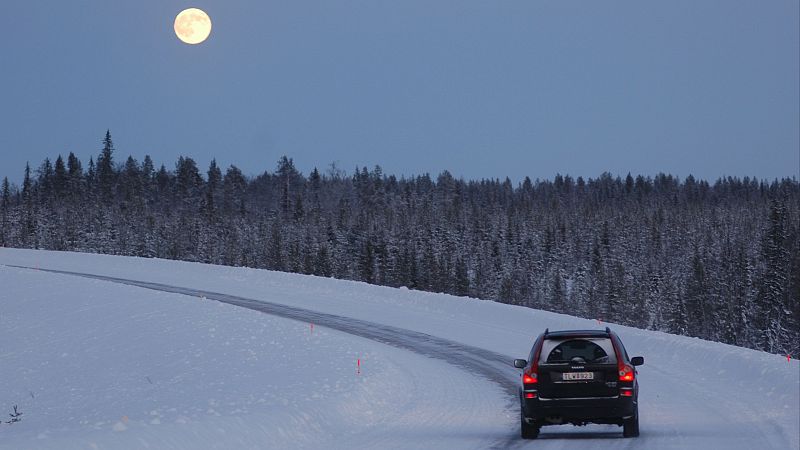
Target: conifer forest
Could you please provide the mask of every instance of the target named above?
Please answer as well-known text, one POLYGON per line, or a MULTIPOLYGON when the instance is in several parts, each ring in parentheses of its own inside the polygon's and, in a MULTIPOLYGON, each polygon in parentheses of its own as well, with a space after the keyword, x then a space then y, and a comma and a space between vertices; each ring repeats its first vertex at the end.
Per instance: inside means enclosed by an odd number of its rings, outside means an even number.
POLYGON ((292 272, 478 298, 706 339, 782 354, 800 355, 800 185, 794 177, 775 180, 733 177, 705 180, 660 173, 655 176, 598 174, 596 178, 562 176, 513 184, 509 179, 463 180, 446 172, 397 178, 379 168, 355 168, 350 174, 333 165, 303 175, 289 158, 281 157, 273 171, 247 177, 256 168, 218 167, 214 161, 204 170, 190 157, 180 157, 173 167, 155 167, 152 159, 118 158, 109 132, 97 157, 82 162, 73 154, 24 168, 22 185, 2 180, 0 210, 0 246, 164 258, 292 272))

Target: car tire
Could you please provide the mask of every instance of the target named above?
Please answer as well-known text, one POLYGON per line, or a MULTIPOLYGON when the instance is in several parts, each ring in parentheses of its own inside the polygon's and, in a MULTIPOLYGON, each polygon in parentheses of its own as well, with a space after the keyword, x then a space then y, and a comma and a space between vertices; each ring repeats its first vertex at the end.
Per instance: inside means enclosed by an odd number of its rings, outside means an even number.
POLYGON ((627 438, 639 436, 639 427, 638 406, 634 412, 634 416, 628 419, 624 420, 623 425, 623 437, 627 438))
POLYGON ((521 435, 522 439, 535 439, 539 437, 540 426, 533 424, 528 424, 525 419, 524 414, 521 413, 521 435))

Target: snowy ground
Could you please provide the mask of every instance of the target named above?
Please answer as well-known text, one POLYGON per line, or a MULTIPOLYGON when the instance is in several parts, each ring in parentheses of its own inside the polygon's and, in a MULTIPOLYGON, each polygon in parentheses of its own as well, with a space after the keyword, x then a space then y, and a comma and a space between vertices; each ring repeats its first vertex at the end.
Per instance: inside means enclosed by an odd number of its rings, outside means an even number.
MULTIPOLYGON (((715 343, 611 325, 621 336, 631 355, 644 355, 647 363, 640 370, 641 438, 626 440, 617 426, 547 427, 537 443, 517 441, 517 412, 506 386, 473 370, 321 327, 271 316, 201 298, 40 271, 0 266, 0 415, 18 403, 23 421, 0 425, 0 448, 354 448, 478 448, 534 445, 546 448, 598 447, 683 448, 798 448, 800 428, 800 365, 796 360, 715 343), (356 360, 362 361, 361 374, 356 373, 356 360)), ((0 248, 0 263, 88 273, 145 281, 233 295, 359 319, 436 336, 508 356, 525 357, 533 337, 545 328, 595 328, 607 324, 489 302, 298 275, 168 261, 0 248)))

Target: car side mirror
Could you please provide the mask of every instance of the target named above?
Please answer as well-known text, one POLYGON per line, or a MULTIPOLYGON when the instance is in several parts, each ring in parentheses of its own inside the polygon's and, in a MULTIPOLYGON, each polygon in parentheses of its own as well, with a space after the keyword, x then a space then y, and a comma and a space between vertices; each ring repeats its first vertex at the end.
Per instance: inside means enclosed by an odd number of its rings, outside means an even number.
POLYGON ((524 359, 515 359, 514 362, 514 367, 522 369, 522 368, 526 367, 527 363, 528 362, 524 359))
POLYGON ((631 364, 634 366, 639 366, 644 364, 644 358, 641 356, 636 356, 631 359, 631 364))

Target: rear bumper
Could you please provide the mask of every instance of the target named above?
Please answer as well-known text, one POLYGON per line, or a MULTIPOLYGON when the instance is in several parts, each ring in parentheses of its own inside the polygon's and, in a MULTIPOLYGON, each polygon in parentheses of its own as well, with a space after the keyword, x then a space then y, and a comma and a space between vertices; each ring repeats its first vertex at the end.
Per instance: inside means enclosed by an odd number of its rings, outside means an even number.
POLYGON ((545 424, 549 423, 587 422, 620 424, 624 418, 629 418, 636 414, 636 397, 611 397, 607 398, 569 399, 522 399, 522 405, 523 415, 527 418, 545 424))

